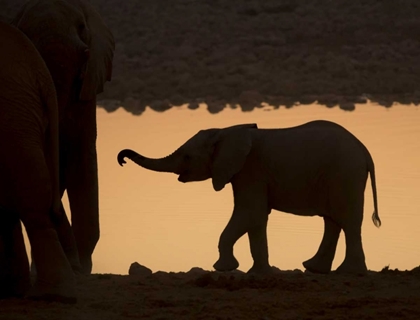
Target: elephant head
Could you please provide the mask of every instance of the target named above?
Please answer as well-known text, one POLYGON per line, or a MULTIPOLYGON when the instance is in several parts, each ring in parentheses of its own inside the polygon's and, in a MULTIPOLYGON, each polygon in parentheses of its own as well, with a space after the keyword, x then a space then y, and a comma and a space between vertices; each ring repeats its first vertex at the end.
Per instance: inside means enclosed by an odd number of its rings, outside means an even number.
POLYGON ((241 170, 252 147, 252 138, 250 130, 258 128, 256 124, 243 124, 220 129, 213 129, 201 130, 173 153, 165 158, 155 159, 148 158, 141 155, 132 150, 128 149, 120 151, 117 158, 118 162, 121 166, 126 163, 124 159, 126 157, 143 167, 150 170, 162 172, 171 172, 179 175, 178 181, 183 182, 202 181, 211 178, 214 190, 218 191, 222 190, 227 183, 229 183, 233 176, 241 170))
POLYGON ((95 99, 97 93, 101 93, 105 82, 111 80, 112 70, 112 62, 115 45, 112 34, 103 22, 101 17, 91 5, 81 0, 29 0, 11 22, 27 35, 35 45, 46 63, 55 83, 61 113, 60 118, 64 117, 64 109, 73 102, 79 100, 85 101, 95 99))

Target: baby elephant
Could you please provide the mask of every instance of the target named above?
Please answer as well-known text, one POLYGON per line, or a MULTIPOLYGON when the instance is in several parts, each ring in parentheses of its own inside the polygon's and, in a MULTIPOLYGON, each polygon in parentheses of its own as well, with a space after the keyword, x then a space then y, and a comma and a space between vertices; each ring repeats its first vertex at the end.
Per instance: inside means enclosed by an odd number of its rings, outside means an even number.
POLYGON ((367 271, 361 237, 361 228, 363 217, 364 194, 368 173, 371 175, 374 205, 373 222, 378 228, 381 223, 378 213, 374 164, 371 156, 366 147, 351 133, 339 125, 328 121, 313 121, 296 127, 279 129, 259 129, 256 124, 243 124, 220 129, 209 129, 200 131, 172 154, 164 158, 158 159, 147 158, 129 149, 122 150, 118 155, 119 165, 126 163, 124 158, 128 158, 146 169, 162 172, 171 172, 177 174, 180 182, 202 181, 211 178, 214 190, 221 191, 228 182, 232 184, 234 199, 234 210, 229 222, 220 237, 218 248, 220 256, 214 267, 217 271, 227 271, 235 269, 240 266, 233 253, 233 246, 240 237, 248 233, 251 253, 254 261, 252 268, 247 272, 260 273, 271 273, 268 257, 267 234, 266 230, 268 217, 272 209, 303 216, 322 216, 324 220, 324 233, 322 241, 316 255, 302 264, 307 270, 318 273, 328 273, 331 269, 340 232, 344 230, 346 245, 346 254, 344 260, 336 271, 347 273, 363 273, 367 271))

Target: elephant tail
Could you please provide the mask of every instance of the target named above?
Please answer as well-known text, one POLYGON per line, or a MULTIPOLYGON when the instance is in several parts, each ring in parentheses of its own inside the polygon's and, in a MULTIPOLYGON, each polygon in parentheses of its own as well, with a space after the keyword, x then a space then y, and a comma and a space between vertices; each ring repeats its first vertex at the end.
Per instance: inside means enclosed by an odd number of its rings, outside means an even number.
POLYGON ((372 190, 374 205, 374 211, 372 215, 372 220, 375 226, 379 228, 381 225, 381 221, 378 212, 377 191, 376 187, 376 183, 375 168, 373 160, 367 148, 363 145, 364 148, 367 156, 368 166, 368 170, 370 174, 370 177, 372 190))

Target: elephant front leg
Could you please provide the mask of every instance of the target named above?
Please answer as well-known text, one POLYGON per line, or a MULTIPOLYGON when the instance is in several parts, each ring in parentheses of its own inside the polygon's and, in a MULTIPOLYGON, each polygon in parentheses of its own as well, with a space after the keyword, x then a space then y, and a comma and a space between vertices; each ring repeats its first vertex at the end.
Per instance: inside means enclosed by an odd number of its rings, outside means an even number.
POLYGON ((65 164, 65 183, 64 187, 67 191, 71 213, 71 222, 73 232, 76 242, 83 273, 87 274, 91 273, 92 267, 92 255, 99 238, 99 215, 98 192, 98 176, 96 142, 96 102, 94 100, 87 102, 79 102, 73 107, 76 120, 69 120, 65 123, 62 133, 61 131, 63 144, 60 148, 65 148, 65 159, 60 159, 60 165, 65 164))
POLYGON ((332 264, 334 258, 339 237, 342 228, 329 217, 324 217, 324 233, 322 241, 318 250, 314 257, 304 262, 303 261, 303 266, 309 271, 316 273, 322 273, 324 274, 330 272, 332 264))
POLYGON ((268 261, 268 252, 266 228, 267 224, 269 211, 267 205, 267 199, 265 189, 258 186, 254 188, 250 187, 247 183, 241 183, 239 188, 234 186, 234 195, 235 207, 231 219, 220 237, 219 246, 219 260, 214 264, 214 268, 219 271, 229 271, 235 269, 240 265, 233 254, 233 247, 237 240, 246 233, 248 233, 251 251, 254 262, 254 266, 247 272, 254 273, 266 273, 271 271, 268 261))
POLYGON ((75 273, 78 274, 82 272, 82 269, 77 248, 75 239, 72 228, 66 215, 65 210, 62 204, 61 205, 60 212, 60 216, 54 219, 54 223, 61 245, 72 268, 75 273))
POLYGON ((244 235, 247 231, 247 226, 241 221, 242 219, 240 212, 234 210, 233 214, 224 230, 221 235, 219 241, 218 250, 219 248, 219 258, 217 262, 213 265, 214 269, 218 271, 229 271, 234 270, 238 268, 239 264, 233 253, 233 249, 234 245, 238 239, 244 235))
POLYGON ((0 298, 17 297, 22 297, 31 286, 28 257, 26 251, 20 221, 17 216, 13 217, 13 213, 7 211, 1 210, 0 214, 2 215, 0 226, 0 298))
POLYGON ((99 238, 99 222, 97 160, 95 147, 93 146, 89 149, 76 150, 70 157, 74 159, 69 165, 67 173, 67 190, 71 213, 72 229, 76 242, 83 273, 90 274, 92 269, 92 254, 99 238))

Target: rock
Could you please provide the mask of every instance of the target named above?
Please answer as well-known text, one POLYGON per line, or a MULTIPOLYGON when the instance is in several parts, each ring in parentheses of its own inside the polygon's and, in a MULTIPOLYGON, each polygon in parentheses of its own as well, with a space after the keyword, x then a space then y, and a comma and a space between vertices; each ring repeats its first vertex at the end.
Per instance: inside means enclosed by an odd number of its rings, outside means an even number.
POLYGON ((138 262, 133 262, 135 263, 132 263, 129 269, 129 275, 134 275, 147 276, 152 274, 152 270, 144 266, 139 264, 138 262))
POLYGON ((210 272, 208 271, 207 271, 201 268, 197 267, 194 267, 190 269, 187 273, 187 274, 198 275, 202 275, 210 272))

